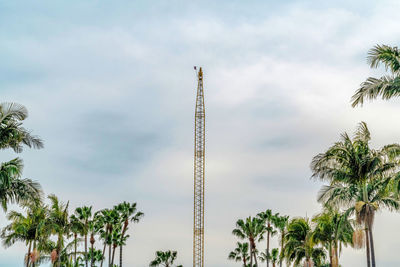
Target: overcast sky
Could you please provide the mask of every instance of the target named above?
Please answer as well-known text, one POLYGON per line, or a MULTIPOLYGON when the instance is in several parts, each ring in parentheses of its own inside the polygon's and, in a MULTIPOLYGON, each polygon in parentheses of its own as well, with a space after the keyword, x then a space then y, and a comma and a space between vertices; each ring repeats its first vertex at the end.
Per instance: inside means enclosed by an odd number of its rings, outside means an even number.
MULTIPOLYGON (((46 194, 54 193, 73 208, 84 205, 93 205, 95 210, 115 205, 124 200, 138 203, 138 208, 145 213, 144 219, 130 229, 130 238, 125 251, 126 267, 148 266, 156 250, 178 250, 178 262, 189 267, 192 263, 193 144, 196 80, 193 65, 203 66, 205 78, 206 128, 206 241, 205 262, 208 267, 240 266, 227 260, 228 252, 234 248, 236 240, 231 233, 237 220, 267 209, 292 216, 311 216, 321 211, 316 196, 321 184, 311 180, 309 165, 312 157, 328 148, 344 131, 353 132, 359 121, 366 121, 370 129, 375 147, 400 141, 400 100, 376 101, 355 109, 350 106, 351 95, 366 77, 382 75, 383 69, 370 70, 365 60, 368 50, 375 44, 398 45, 400 40, 399 1, 230 1, 51 1, 20 1, 0 0, 0 84, 1 100, 23 103, 31 113, 24 125, 45 140, 45 150, 26 150, 20 155, 25 161, 24 176, 40 181, 46 194)), ((376 217, 375 230, 376 257, 379 266, 396 267, 400 265, 398 254, 400 246, 400 215, 383 212, 376 217)), ((6 249, 0 246, 0 267, 21 267, 26 248, 22 244, 6 249)), ((344 249, 341 260, 344 267, 365 267, 365 250, 344 249)), ((18 155, 3 150, 0 160, 5 161, 18 155)), ((0 211, 0 227, 5 225, 4 213, 0 211)))

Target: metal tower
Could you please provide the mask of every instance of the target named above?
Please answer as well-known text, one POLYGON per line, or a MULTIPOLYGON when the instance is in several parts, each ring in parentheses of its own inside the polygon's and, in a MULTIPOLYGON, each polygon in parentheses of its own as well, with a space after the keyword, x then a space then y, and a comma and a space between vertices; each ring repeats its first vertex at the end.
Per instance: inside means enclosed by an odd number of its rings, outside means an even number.
POLYGON ((203 79, 203 74, 201 66, 197 73, 198 83, 197 90, 195 114, 195 133, 194 156, 194 227, 193 250, 193 267, 204 267, 204 188, 205 158, 205 111, 204 102, 203 79))

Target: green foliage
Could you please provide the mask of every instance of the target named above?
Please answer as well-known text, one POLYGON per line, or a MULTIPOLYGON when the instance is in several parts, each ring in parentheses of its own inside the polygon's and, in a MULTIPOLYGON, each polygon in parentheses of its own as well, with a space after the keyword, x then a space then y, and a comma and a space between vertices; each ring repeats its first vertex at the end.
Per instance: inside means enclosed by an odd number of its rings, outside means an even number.
POLYGON ((234 250, 229 253, 228 259, 233 260, 237 262, 243 262, 243 266, 246 266, 250 259, 249 250, 249 243, 246 242, 246 243, 237 242, 237 246, 234 250))
POLYGON ((379 78, 370 77, 366 79, 356 91, 351 100, 352 102, 352 106, 362 105, 366 99, 373 100, 380 96, 386 100, 400 95, 400 78, 399 74, 400 66, 400 62, 399 51, 397 47, 392 47, 385 45, 377 45, 371 49, 368 54, 368 61, 371 68, 377 68, 382 64, 389 73, 379 78))
POLYGON ((286 245, 285 246, 285 254, 289 262, 294 262, 294 264, 299 264, 303 261, 308 264, 312 261, 317 267, 326 257, 326 253, 323 248, 318 246, 314 239, 314 234, 311 226, 308 219, 300 218, 296 218, 291 220, 288 226, 287 234, 285 238, 286 245))
MULTIPOLYGON (((161 265, 167 267, 172 267, 173 264, 177 257, 177 251, 173 251, 167 250, 169 251, 156 251, 154 260, 150 262, 149 266, 152 267, 156 267, 161 265)), ((178 265, 177 267, 182 267, 182 265, 178 265)))

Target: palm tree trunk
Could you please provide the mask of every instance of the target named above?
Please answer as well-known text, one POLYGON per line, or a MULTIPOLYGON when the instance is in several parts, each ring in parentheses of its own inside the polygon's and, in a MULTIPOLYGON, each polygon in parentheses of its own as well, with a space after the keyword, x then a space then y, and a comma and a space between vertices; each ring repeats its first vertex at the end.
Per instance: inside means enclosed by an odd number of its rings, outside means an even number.
POLYGON ((87 255, 88 257, 87 252, 87 235, 85 232, 85 266, 88 267, 88 258, 87 255))
POLYGON ((370 252, 369 237, 368 230, 369 229, 365 228, 365 232, 366 246, 367 263, 367 267, 371 267, 370 256, 370 252))
POLYGON ((243 258, 244 267, 245 266, 247 266, 246 257, 245 255, 243 258))
POLYGON ((29 267, 30 257, 31 250, 31 246, 32 242, 31 244, 32 241, 29 241, 28 250, 28 252, 26 260, 26 267, 29 267))
POLYGON ((77 257, 76 259, 77 251, 77 233, 74 233, 74 261, 76 265, 77 257))
POLYGON ((106 242, 105 240, 103 249, 102 254, 101 264, 100 267, 104 266, 103 265, 103 263, 105 255, 106 246, 106 242))
POLYGON ((123 250, 123 246, 121 245, 120 245, 120 258, 119 256, 120 263, 119 267, 122 267, 122 260, 123 252, 122 254, 123 250))
POLYGON ((108 258, 109 262, 109 267, 111 267, 111 244, 109 244, 109 260, 108 258))
POLYGON ((284 231, 282 231, 281 240, 281 250, 280 255, 281 253, 280 257, 279 262, 279 266, 282 267, 283 257, 281 257, 281 255, 283 256, 284 242, 284 233, 285 235, 284 231))
POLYGON ((91 243, 91 265, 89 266, 93 267, 94 265, 94 245, 95 244, 91 243))
POLYGON ((267 262, 266 260, 267 264, 267 267, 269 267, 269 252, 270 238, 270 234, 269 230, 270 228, 270 224, 268 221, 268 226, 267 241, 267 262))
POLYGON ((330 267, 333 267, 333 260, 332 249, 332 245, 330 241, 329 246, 329 255, 330 263, 330 267))
MULTIPOLYGON (((33 251, 35 251, 36 247, 36 240, 34 240, 33 243, 33 251)), ((35 267, 36 264, 35 261, 32 263, 32 267, 35 267)))
POLYGON ((376 265, 375 261, 374 244, 372 231, 371 227, 372 228, 370 224, 368 228, 369 233, 370 243, 371 257, 372 267, 375 267, 376 265))
POLYGON ((250 266, 252 267, 253 265, 253 255, 252 257, 253 252, 251 251, 253 251, 251 247, 250 252, 250 266))
POLYGON ((258 266, 257 258, 256 255, 256 251, 254 247, 253 253, 256 267, 257 266, 258 266))
POLYGON ((112 251, 112 255, 111 266, 115 265, 114 264, 115 251, 117 246, 114 245, 112 251))
POLYGON ((339 257, 338 250, 338 246, 339 245, 335 244, 335 248, 334 252, 335 250, 335 256, 334 254, 335 258, 335 266, 333 267, 339 267, 339 257))

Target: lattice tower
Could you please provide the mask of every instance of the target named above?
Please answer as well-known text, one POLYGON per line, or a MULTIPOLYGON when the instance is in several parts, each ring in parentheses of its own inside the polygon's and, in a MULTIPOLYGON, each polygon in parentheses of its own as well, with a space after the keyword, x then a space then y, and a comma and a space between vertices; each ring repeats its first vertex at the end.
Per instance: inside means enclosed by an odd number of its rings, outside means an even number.
POLYGON ((197 73, 198 81, 195 114, 195 134, 194 157, 194 227, 193 250, 193 267, 204 267, 204 194, 205 188, 204 184, 205 180, 205 113, 204 101, 203 80, 203 74, 201 67, 197 73))

